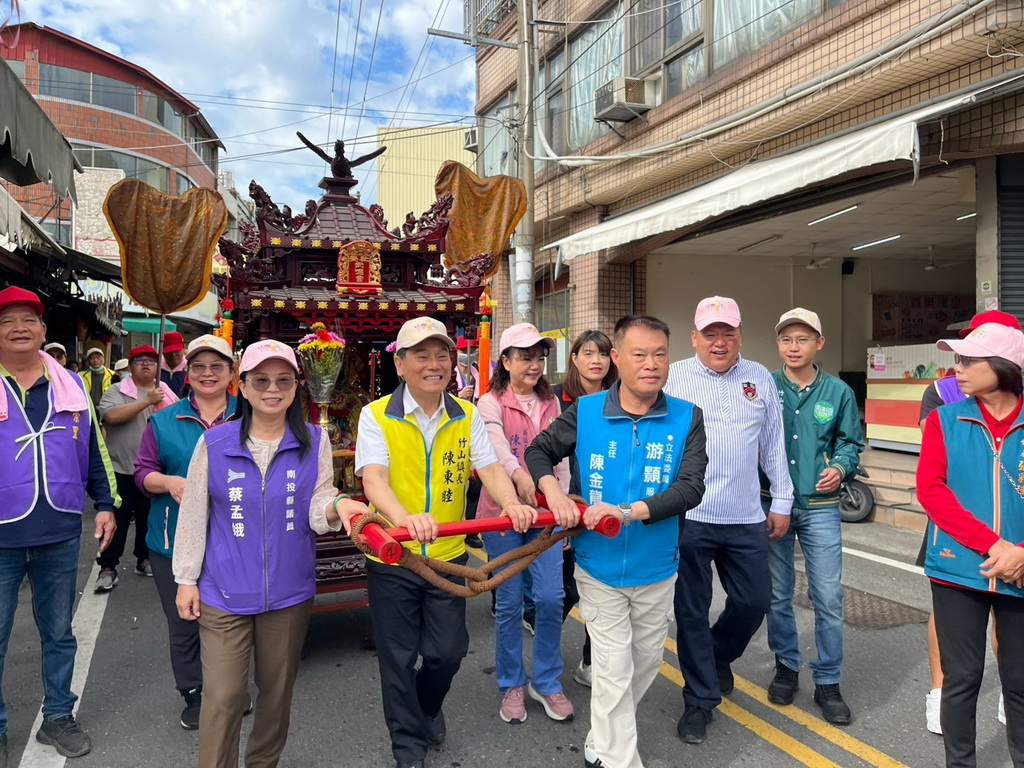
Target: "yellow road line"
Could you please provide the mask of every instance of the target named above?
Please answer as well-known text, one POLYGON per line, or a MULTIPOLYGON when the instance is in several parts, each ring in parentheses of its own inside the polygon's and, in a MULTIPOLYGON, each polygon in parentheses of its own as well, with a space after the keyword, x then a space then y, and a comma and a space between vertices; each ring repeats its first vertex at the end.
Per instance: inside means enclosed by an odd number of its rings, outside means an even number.
MULTIPOLYGON (((758 736, 810 768, 840 768, 838 764, 833 762, 776 727, 757 717, 728 699, 723 699, 716 711, 732 719, 758 736)), ((666 662, 662 662, 660 671, 661 675, 682 687, 684 682, 680 671, 666 662)))
MULTIPOLYGON (((739 676, 734 675, 736 689, 798 724, 820 737, 871 765, 880 768, 910 768, 899 761, 794 705, 781 706, 768 702, 766 690, 739 676)), ((747 728, 763 739, 811 768, 829 768, 838 765, 727 698, 723 698, 718 711, 747 728)), ((684 682, 681 672, 670 664, 663 662, 660 671, 662 676, 682 687, 684 682)), ((677 642, 670 637, 665 640, 665 648, 678 658, 677 642)), ((487 559, 483 550, 468 548, 472 554, 483 561, 487 559)), ((582 623, 577 607, 572 607, 570 616, 582 623)))
MULTIPOLYGON (((768 701, 766 690, 739 676, 734 675, 736 689, 830 742, 870 764, 882 768, 908 768, 905 764, 901 763, 888 755, 853 737, 844 731, 793 705, 779 706, 768 701)), ((678 657, 676 641, 667 637, 665 645, 670 652, 678 657)), ((722 705, 730 700, 723 698, 722 705)))

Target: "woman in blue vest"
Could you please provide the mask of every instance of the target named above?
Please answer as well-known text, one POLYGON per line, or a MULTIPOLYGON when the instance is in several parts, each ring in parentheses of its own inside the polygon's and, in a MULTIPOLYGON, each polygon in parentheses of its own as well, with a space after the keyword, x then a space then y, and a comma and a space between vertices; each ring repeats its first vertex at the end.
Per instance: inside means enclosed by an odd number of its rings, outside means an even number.
POLYGON ((188 466, 197 443, 208 429, 233 418, 237 401, 227 392, 232 380, 234 362, 231 348, 226 340, 212 335, 203 335, 192 341, 187 348, 186 361, 193 384, 191 393, 176 404, 160 410, 152 417, 143 434, 135 464, 135 483, 151 500, 146 544, 151 554, 150 562, 156 587, 168 624, 171 664, 176 687, 186 703, 179 719, 181 727, 187 730, 198 730, 203 687, 198 624, 179 617, 175 601, 177 590, 172 571, 172 560, 179 510, 188 466))
POLYGON ((303 422, 301 402, 296 395, 299 371, 293 350, 281 342, 266 339, 249 346, 241 357, 239 418, 208 430, 195 448, 181 505, 173 561, 179 616, 199 623, 205 700, 200 715, 199 768, 237 768, 240 728, 247 697, 249 662, 255 659, 255 681, 258 691, 253 728, 246 747, 245 765, 276 767, 287 739, 294 682, 315 593, 315 535, 342 527, 337 504, 348 514, 365 512, 366 507, 335 491, 331 445, 320 428, 303 422))
POLYGON ((1024 418, 1021 414, 1024 358, 1024 332, 996 323, 981 324, 964 339, 939 341, 937 347, 955 353, 956 380, 967 399, 935 409, 927 418, 917 476, 917 496, 933 524, 924 569, 932 582, 933 610, 943 675, 940 719, 948 767, 975 767, 977 700, 984 673, 987 620, 992 612, 999 644, 998 665, 1004 700, 1010 756, 1013 766, 1024 766, 1024 615, 1024 418))

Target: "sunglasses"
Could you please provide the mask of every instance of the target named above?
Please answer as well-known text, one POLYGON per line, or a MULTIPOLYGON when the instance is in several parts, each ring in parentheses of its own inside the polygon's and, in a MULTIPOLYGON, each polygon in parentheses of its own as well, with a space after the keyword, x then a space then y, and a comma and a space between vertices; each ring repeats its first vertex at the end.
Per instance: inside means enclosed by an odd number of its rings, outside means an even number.
POLYGON ((297 380, 295 377, 287 376, 274 379, 263 375, 254 375, 246 378, 245 383, 257 391, 267 391, 273 381, 277 390, 282 391, 287 391, 296 386, 297 380))

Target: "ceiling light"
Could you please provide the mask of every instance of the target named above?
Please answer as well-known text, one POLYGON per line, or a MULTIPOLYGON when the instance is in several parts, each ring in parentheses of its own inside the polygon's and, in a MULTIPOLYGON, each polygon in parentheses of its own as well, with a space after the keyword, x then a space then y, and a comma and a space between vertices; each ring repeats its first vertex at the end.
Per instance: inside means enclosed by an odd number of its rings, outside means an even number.
POLYGON ((855 204, 812 221, 807 224, 807 226, 813 226, 817 224, 839 216, 846 213, 853 211, 859 208, 859 204, 855 204))
POLYGON ((961 221, 969 219, 977 216, 977 212, 974 212, 967 214, 955 218, 957 221, 961 221))
POLYGON ((895 240, 901 238, 901 234, 896 234, 896 235, 859 245, 852 248, 853 251, 858 251, 895 240))
POLYGON ((778 240, 782 238, 782 234, 774 234, 776 235, 771 235, 762 239, 743 246, 737 249, 737 252, 742 252, 759 246, 771 242, 778 240))

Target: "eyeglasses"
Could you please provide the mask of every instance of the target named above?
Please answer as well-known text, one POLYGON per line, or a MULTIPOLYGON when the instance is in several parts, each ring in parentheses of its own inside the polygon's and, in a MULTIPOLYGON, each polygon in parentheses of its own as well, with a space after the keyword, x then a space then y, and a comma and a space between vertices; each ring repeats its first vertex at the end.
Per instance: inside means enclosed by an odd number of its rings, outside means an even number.
POLYGON ((273 381, 277 390, 282 391, 286 391, 291 390, 297 383, 297 378, 288 376, 272 379, 268 376, 258 375, 246 377, 245 382, 257 391, 267 391, 273 381))
POLYGON ((156 359, 147 357, 137 357, 132 360, 130 364, 137 365, 156 365, 157 361, 156 359))
POLYGON ((225 363, 214 363, 209 365, 202 363, 190 363, 188 367, 191 374, 201 375, 208 371, 215 375, 221 375, 227 371, 229 366, 225 363))
POLYGON ((961 366, 963 368, 967 368, 977 362, 984 360, 986 358, 964 356, 954 352, 954 363, 961 366))
POLYGON ((817 341, 817 338, 807 337, 797 337, 782 336, 778 337, 778 344, 785 346, 792 346, 794 343, 800 346, 806 346, 817 341))

